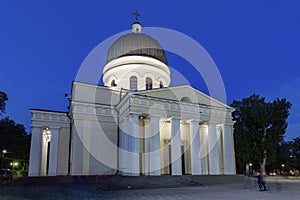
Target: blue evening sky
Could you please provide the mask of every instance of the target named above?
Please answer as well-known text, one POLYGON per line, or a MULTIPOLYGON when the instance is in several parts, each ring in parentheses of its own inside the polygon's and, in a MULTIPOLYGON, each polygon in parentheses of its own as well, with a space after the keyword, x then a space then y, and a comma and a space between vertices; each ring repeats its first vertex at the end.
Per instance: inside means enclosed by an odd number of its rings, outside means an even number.
MULTIPOLYGON (((296 0, 281 1, 277 0, 253 0, 249 1, 235 0, 212 0, 208 1, 198 0, 175 1, 167 0, 111 0, 107 1, 91 0, 53 0, 49 1, 17 0, 1 0, 0 5, 0 90, 6 92, 9 98, 6 114, 19 123, 23 123, 30 132, 30 116, 29 108, 36 108, 66 111, 67 101, 64 97, 65 92, 70 93, 71 84, 83 60, 94 47, 107 38, 122 31, 130 29, 131 24, 134 20, 132 13, 136 10, 141 13, 140 21, 144 27, 163 27, 179 31, 191 37, 203 46, 214 60, 222 76, 226 89, 228 103, 256 93, 266 97, 268 101, 284 97, 288 99, 293 105, 289 119, 289 126, 286 136, 287 141, 300 135, 300 11, 300 1, 296 0)), ((207 93, 207 89, 201 78, 197 77, 184 59, 169 53, 169 64, 186 77, 190 81, 191 85, 207 93)))

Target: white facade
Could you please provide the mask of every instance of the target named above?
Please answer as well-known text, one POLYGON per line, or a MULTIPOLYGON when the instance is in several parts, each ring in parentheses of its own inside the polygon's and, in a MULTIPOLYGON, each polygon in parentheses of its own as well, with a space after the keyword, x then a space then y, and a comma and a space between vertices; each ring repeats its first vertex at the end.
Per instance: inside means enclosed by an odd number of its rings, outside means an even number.
POLYGON ((195 175, 204 175, 235 174, 235 164, 233 134, 232 108, 187 85, 169 87, 170 81, 170 72, 164 52, 159 43, 147 35, 142 35, 140 23, 135 22, 132 27, 133 33, 126 35, 115 42, 109 51, 107 63, 103 71, 103 78, 104 86, 73 82, 69 113, 51 111, 36 109, 31 109, 32 116, 32 136, 29 169, 29 176, 82 175, 120 174, 130 176, 137 176, 141 175, 158 176, 163 174, 176 175, 190 174, 195 175), (135 38, 143 42, 129 44, 135 38), (144 42, 146 39, 145 46, 135 46, 144 42), (132 49, 131 45, 144 50, 132 49), (127 49, 122 47, 130 45, 127 49))

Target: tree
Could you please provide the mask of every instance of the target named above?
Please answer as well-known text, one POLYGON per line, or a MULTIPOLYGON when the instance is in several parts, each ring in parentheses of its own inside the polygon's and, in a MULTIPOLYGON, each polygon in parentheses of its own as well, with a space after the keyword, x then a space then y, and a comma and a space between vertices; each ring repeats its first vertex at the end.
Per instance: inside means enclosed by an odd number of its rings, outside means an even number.
POLYGON ((28 163, 30 148, 30 136, 26 131, 24 126, 20 124, 17 124, 12 120, 7 117, 5 118, 0 120, 0 150, 7 150, 8 153, 4 156, 8 158, 2 161, 6 164, 6 165, 13 160, 20 160, 26 162, 24 163, 28 163))
MULTIPOLYGON (((29 156, 30 150, 30 141, 31 135, 27 133, 25 128, 23 125, 15 123, 15 122, 7 117, 3 119, 0 119, 0 151, 6 150, 7 152, 5 155, 1 154, 1 165, 4 164, 3 166, 7 167, 10 162, 18 160, 23 162, 24 163, 28 163, 29 156)), ((0 91, 0 116, 5 112, 5 108, 6 102, 8 98, 5 92, 0 91)))
POLYGON ((300 137, 297 137, 296 139, 295 137, 291 143, 292 158, 293 158, 295 163, 295 167, 298 169, 300 169, 300 137))
POLYGON ((254 94, 247 98, 244 98, 240 101, 235 101, 230 105, 236 109, 233 113, 233 118, 236 122, 234 126, 235 130, 234 138, 235 138, 236 157, 237 163, 237 169, 241 170, 247 163, 251 162, 258 165, 262 172, 265 173, 267 164, 273 163, 276 159, 277 146, 283 139, 287 126, 286 118, 288 118, 291 105, 285 98, 281 99, 277 99, 272 102, 266 102, 264 97, 260 97, 259 95, 254 94))
POLYGON ((0 117, 5 110, 6 100, 7 102, 8 98, 6 94, 7 93, 5 93, 1 91, 0 92, 0 117))
POLYGON ((293 143, 290 141, 283 141, 279 143, 277 149, 277 157, 275 162, 273 163, 272 168, 275 169, 282 169, 282 164, 284 164, 286 170, 290 169, 294 167, 292 162, 292 156, 291 151, 293 143))

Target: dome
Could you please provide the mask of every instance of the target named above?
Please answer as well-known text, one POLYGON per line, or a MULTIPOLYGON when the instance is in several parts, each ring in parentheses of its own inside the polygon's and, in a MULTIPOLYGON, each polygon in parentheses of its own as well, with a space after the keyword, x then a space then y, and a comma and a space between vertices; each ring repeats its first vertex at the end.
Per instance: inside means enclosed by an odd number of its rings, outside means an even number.
POLYGON ((104 85, 114 90, 120 90, 125 89, 131 91, 145 90, 164 87, 168 87, 170 83, 170 70, 167 63, 166 55, 164 50, 157 40, 148 35, 142 33, 142 25, 136 20, 132 25, 132 32, 128 34, 123 35, 113 42, 107 53, 106 63, 103 69, 103 77, 102 77, 104 85))
POLYGON ((136 55, 151 57, 156 59, 162 62, 167 65, 167 61, 166 57, 165 52, 159 42, 153 38, 145 34, 138 32, 133 32, 122 36, 116 40, 108 50, 107 59, 106 58, 107 63, 117 58, 123 57, 126 56, 138 56, 136 55))

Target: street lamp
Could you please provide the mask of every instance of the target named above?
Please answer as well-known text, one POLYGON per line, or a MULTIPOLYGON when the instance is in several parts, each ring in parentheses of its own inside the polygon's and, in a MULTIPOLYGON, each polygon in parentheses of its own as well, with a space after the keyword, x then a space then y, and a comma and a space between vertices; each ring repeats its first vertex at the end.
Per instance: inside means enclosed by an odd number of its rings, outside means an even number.
POLYGON ((249 176, 252 175, 252 163, 249 163, 249 176))
POLYGON ((9 164, 11 165, 13 170, 14 170, 14 168, 18 166, 18 163, 16 162, 11 163, 9 164))
POLYGON ((285 164, 280 165, 282 166, 282 172, 284 172, 284 170, 285 164))
POLYGON ((0 165, 1 168, 0 169, 4 168, 3 167, 3 160, 4 156, 7 152, 8 151, 4 149, 4 151, 3 149, 0 153, 1 164, 0 165))

